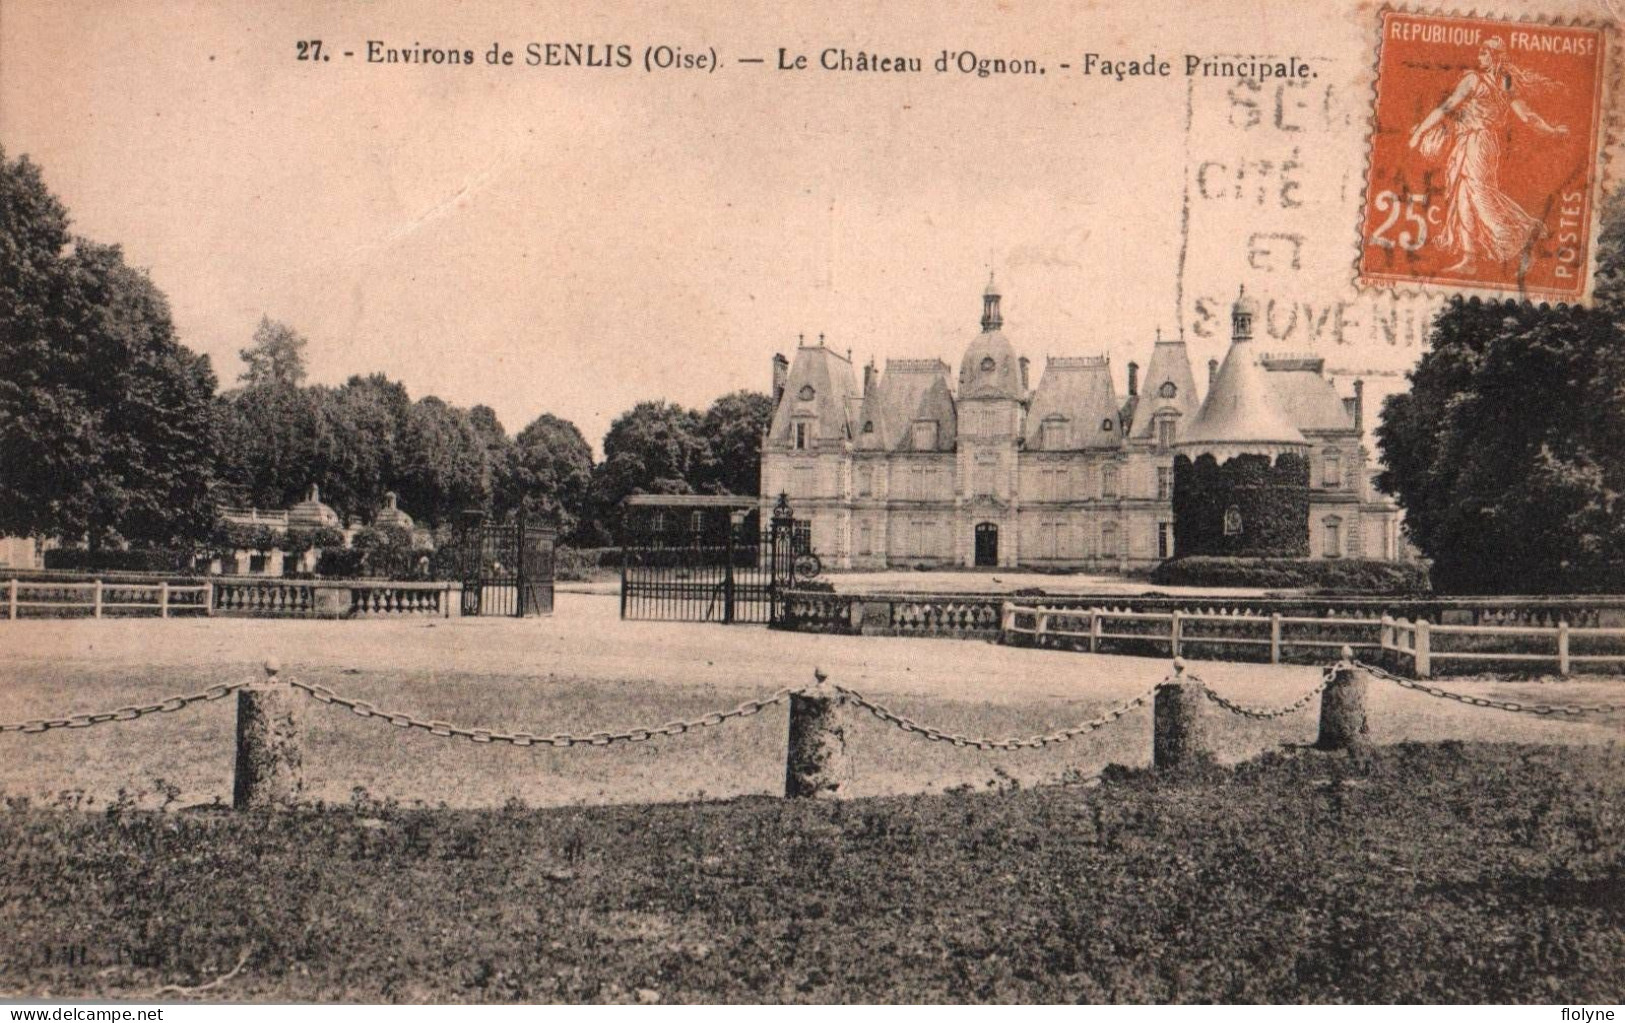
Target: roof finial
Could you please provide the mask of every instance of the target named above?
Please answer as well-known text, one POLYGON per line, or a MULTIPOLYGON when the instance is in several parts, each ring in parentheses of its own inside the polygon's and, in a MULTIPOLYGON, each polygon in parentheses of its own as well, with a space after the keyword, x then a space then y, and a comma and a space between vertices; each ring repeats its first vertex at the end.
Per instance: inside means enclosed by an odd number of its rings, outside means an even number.
POLYGON ((804 332, 798 332, 798 347, 805 345, 805 336, 804 332))
POLYGON ((820 346, 823 346, 825 341, 825 334, 821 331, 818 336, 820 346))
POLYGON ((1162 341, 1161 334, 1160 325, 1156 327, 1155 336, 1155 340, 1158 344, 1162 341))

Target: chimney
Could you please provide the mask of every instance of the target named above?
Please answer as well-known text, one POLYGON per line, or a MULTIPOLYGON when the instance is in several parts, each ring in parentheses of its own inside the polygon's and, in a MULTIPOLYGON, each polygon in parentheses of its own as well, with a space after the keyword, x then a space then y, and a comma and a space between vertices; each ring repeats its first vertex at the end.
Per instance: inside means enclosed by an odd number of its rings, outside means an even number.
POLYGON ((1363 432, 1363 395, 1364 385, 1362 379, 1356 378, 1353 385, 1354 393, 1354 426, 1357 432, 1363 432))
POLYGON ((1130 361, 1127 366, 1128 370, 1128 395, 1132 397, 1136 396, 1138 392, 1138 373, 1139 367, 1137 362, 1130 361))
POLYGON ((864 366, 863 375, 862 393, 864 397, 868 397, 871 393, 873 389, 876 372, 876 367, 874 361, 872 360, 864 366))
POLYGON ((780 403, 786 388, 789 364, 787 359, 781 353, 775 353, 772 360, 772 396, 775 407, 780 403))
POLYGON ((1210 392, 1215 382, 1219 366, 1219 360, 1216 358, 1210 358, 1208 362, 1208 376, 1207 385, 1210 392))
POLYGON ((1020 385, 1024 393, 1029 390, 1029 360, 1026 356, 1019 357, 1020 377, 1020 385))

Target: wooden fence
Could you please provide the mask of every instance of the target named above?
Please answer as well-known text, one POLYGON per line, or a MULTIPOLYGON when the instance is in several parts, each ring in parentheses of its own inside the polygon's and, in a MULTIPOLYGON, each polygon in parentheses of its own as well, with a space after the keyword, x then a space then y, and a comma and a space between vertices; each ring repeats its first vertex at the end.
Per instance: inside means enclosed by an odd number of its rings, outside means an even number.
POLYGON ((210 584, 180 585, 162 581, 155 583, 108 582, 98 579, 87 581, 23 581, 13 577, 6 584, 7 619, 15 620, 37 610, 46 614, 81 613, 97 618, 130 614, 154 614, 162 619, 177 614, 208 614, 211 603, 210 584))
POLYGON ((1136 652, 1139 647, 1156 648, 1146 652, 1173 657, 1191 656, 1192 651, 1222 652, 1231 659, 1254 659, 1276 664, 1289 660, 1324 660, 1327 652, 1346 648, 1375 652, 1381 650, 1382 621, 1374 618, 1332 618, 1267 614, 1134 611, 1100 607, 1081 608, 1018 605, 1006 602, 1002 608, 1000 632, 1005 642, 1028 642, 1037 646, 1063 646, 1091 652, 1113 651, 1136 652), (1256 657, 1233 656, 1255 651, 1256 657), (1303 653, 1306 658, 1293 658, 1293 653, 1303 653))
POLYGON ((1555 666, 1559 675, 1570 675, 1575 666, 1625 664, 1625 652, 1603 650, 1612 640, 1617 647, 1625 638, 1625 628, 1575 628, 1562 621, 1553 627, 1441 625, 1385 616, 1381 621, 1380 643, 1384 658, 1394 667, 1410 671, 1416 678, 1429 678, 1443 665, 1466 662, 1491 669, 1497 666, 1526 667, 1555 666), (1531 652, 1530 645, 1543 648, 1531 652))

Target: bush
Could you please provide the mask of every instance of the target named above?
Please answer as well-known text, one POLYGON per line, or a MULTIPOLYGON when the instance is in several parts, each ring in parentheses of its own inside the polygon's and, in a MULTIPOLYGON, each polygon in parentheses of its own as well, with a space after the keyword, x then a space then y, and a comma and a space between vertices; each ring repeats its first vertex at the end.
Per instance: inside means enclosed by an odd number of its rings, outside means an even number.
POLYGON ((1423 564, 1366 559, 1288 559, 1191 556, 1167 561, 1152 572, 1151 581, 1158 585, 1322 589, 1342 593, 1417 594, 1431 592, 1427 569, 1423 564))
POLYGON ((193 552, 189 550, 161 549, 103 550, 96 551, 80 548, 61 548, 45 551, 43 564, 46 569, 92 572, 109 571, 169 573, 190 571, 193 567, 193 552))
POLYGON ((315 567, 316 575, 327 578, 355 578, 360 575, 363 551, 346 548, 323 549, 315 567))

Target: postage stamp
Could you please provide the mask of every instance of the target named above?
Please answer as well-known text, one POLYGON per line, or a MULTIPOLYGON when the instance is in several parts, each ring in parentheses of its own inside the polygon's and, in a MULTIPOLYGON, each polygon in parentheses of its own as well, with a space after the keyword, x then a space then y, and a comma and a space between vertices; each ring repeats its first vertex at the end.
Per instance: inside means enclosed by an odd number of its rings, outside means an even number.
POLYGON ((1358 279, 1365 286, 1453 291, 1492 291, 1560 302, 1588 299, 1605 131, 1604 114, 1610 33, 1602 27, 1381 10, 1375 94, 1359 243, 1358 279))

